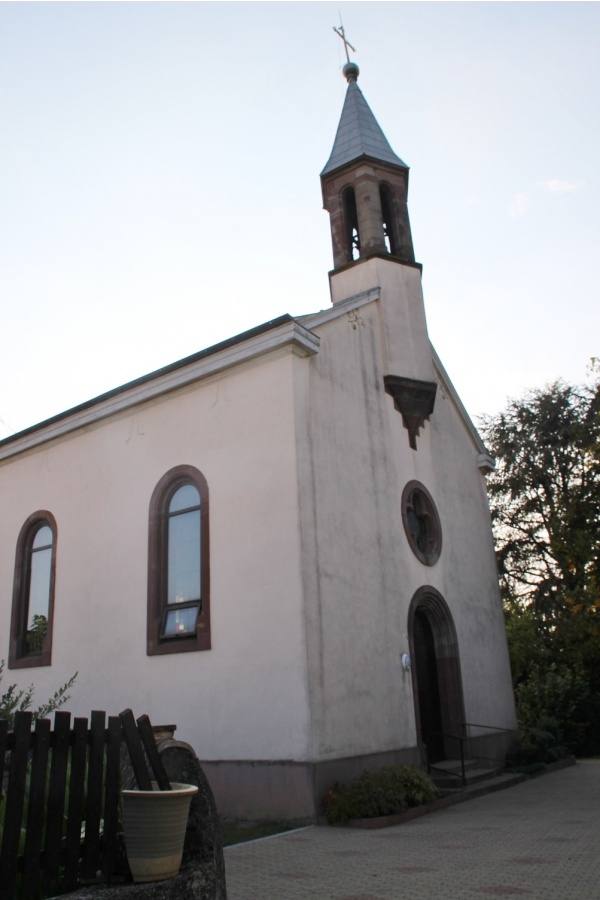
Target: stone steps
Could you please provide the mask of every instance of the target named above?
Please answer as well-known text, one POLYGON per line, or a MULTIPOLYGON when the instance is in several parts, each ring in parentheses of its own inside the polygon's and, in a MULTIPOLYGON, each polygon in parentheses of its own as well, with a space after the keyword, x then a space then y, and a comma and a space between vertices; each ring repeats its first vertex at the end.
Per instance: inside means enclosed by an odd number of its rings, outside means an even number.
POLYGON ((438 761, 431 767, 430 776, 437 786, 444 790, 452 789, 461 790, 472 785, 495 778, 503 771, 502 766, 492 767, 483 766, 481 760, 474 759, 464 760, 465 781, 463 785, 461 760, 453 759, 438 761))

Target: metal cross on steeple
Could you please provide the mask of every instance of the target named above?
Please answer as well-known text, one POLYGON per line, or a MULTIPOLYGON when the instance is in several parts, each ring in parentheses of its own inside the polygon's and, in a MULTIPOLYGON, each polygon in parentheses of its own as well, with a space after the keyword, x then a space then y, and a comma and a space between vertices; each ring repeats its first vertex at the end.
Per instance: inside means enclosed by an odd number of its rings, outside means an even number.
POLYGON ((355 53, 357 52, 355 48, 350 44, 345 35, 344 26, 340 20, 340 28, 333 26, 333 30, 340 36, 344 44, 344 47, 348 64, 350 61, 348 51, 348 47, 355 53))

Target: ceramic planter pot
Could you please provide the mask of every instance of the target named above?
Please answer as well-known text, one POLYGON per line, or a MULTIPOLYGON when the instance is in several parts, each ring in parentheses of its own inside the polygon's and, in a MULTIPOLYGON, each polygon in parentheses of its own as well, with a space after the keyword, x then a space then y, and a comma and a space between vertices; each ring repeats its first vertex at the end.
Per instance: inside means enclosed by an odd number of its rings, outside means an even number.
POLYGON ((180 868, 191 799, 199 791, 196 786, 172 782, 172 791, 161 791, 154 782, 152 791, 122 790, 125 840, 128 862, 135 882, 139 883, 163 880, 178 874, 180 868))

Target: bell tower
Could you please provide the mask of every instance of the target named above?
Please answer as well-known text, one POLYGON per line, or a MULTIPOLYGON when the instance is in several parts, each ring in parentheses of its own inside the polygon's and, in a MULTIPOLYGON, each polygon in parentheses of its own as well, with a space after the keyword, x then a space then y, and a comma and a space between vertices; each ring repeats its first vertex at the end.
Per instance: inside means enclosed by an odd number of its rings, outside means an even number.
POLYGON ((353 61, 344 66, 343 73, 348 82, 347 92, 331 155, 321 174, 321 180, 324 205, 330 216, 335 270, 355 261, 381 256, 411 263, 415 261, 407 207, 408 177, 408 166, 394 153, 357 84, 359 68, 353 61))
MULTIPOLYGON (((349 58, 342 71, 349 84, 331 155, 320 175, 324 206, 329 213, 333 248, 334 268, 329 274, 332 304, 339 304, 363 294, 379 297, 384 339, 384 390, 390 395, 408 433, 410 447, 416 451, 419 432, 433 412, 437 386, 434 377, 431 346, 428 337, 421 283, 421 266, 415 260, 407 206, 409 167, 393 151, 357 84, 359 69, 349 58)), ((343 38, 347 50, 348 43, 342 30, 333 29, 343 38)))

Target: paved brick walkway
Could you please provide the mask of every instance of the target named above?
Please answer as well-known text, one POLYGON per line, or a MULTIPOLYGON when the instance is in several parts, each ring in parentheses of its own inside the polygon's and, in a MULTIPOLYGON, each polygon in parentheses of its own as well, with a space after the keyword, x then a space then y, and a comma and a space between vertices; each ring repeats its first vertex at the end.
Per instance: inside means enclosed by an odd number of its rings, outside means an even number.
POLYGON ((398 900, 472 898, 520 896, 545 900, 600 900, 600 760, 581 762, 571 767, 391 828, 372 831, 312 826, 295 832, 225 849, 228 900, 398 900))

